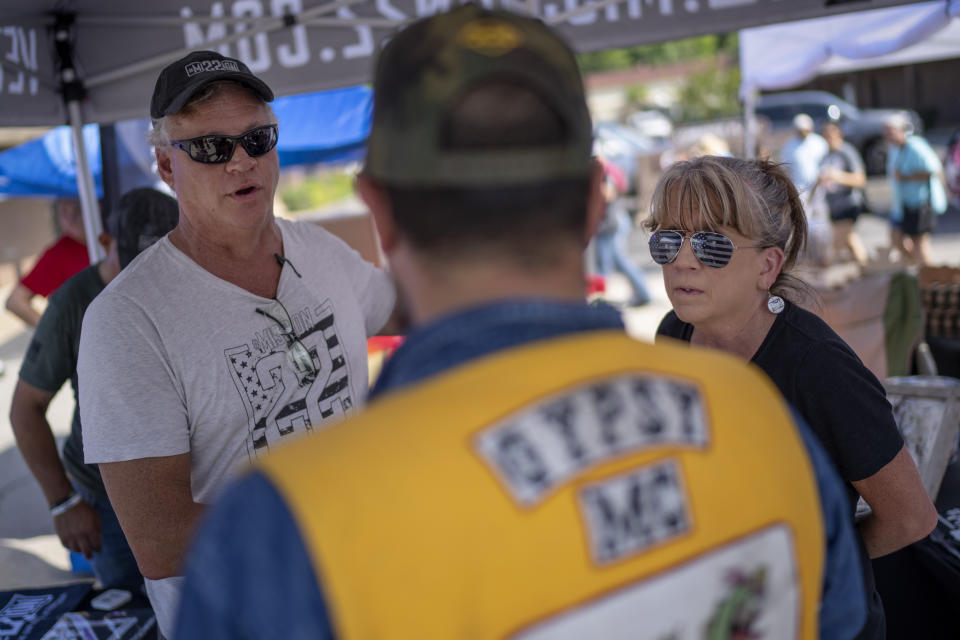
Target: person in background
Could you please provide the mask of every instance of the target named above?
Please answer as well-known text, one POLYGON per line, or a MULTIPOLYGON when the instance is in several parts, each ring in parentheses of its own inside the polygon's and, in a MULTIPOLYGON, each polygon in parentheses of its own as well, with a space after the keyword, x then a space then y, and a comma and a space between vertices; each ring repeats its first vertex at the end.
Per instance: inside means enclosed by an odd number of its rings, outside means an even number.
POLYGON ((383 246, 416 326, 386 364, 372 392, 370 407, 355 418, 281 450, 225 491, 202 527, 190 557, 176 638, 592 638, 745 637, 850 638, 863 621, 863 594, 840 484, 810 433, 798 432, 783 401, 760 373, 728 356, 641 343, 628 338, 616 309, 584 301, 583 250, 603 214, 602 167, 590 158, 592 130, 579 68, 569 47, 537 19, 469 4, 415 23, 391 38, 376 63, 372 132, 357 190, 373 213, 383 246))
POLYGON ((57 452, 54 437, 46 413, 51 400, 64 383, 69 379, 76 399, 78 393, 77 364, 82 319, 90 302, 144 249, 174 228, 178 218, 178 207, 174 199, 155 190, 143 188, 130 191, 122 196, 116 209, 108 217, 104 232, 99 238, 107 257, 75 275, 54 292, 33 336, 22 365, 11 405, 10 421, 20 452, 49 503, 55 531, 65 547, 90 559, 96 577, 103 588, 136 586, 143 582, 135 560, 106 494, 98 468, 84 463, 79 408, 75 409, 70 433, 64 444, 62 462, 57 452))
POLYGON ((760 367, 813 430, 846 482, 848 518, 852 522, 861 495, 873 512, 857 523, 861 545, 861 564, 869 599, 870 615, 858 638, 884 638, 884 618, 869 559, 888 554, 928 535, 937 523, 937 515, 899 431, 882 385, 851 349, 824 321, 793 302, 802 298, 807 288, 791 273, 806 238, 806 216, 796 189, 782 168, 776 163, 707 156, 671 167, 657 185, 652 204, 650 251, 654 261, 662 265, 666 291, 673 307, 658 327, 657 336, 729 353, 760 367))
POLYGON ((828 146, 824 139, 814 131, 814 123, 812 117, 802 112, 793 118, 794 135, 785 144, 781 152, 781 159, 786 166, 790 177, 800 195, 804 208, 808 215, 815 215, 819 212, 811 211, 813 189, 818 182, 821 161, 828 152, 828 146))
POLYGON ((80 203, 74 199, 61 198, 55 201, 54 206, 61 235, 56 242, 45 250, 32 269, 12 290, 5 302, 6 309, 17 316, 30 327, 37 327, 41 314, 33 305, 32 301, 37 296, 48 297, 68 279, 90 264, 80 203))
POLYGON ((944 176, 950 202, 956 207, 960 207, 960 130, 956 130, 951 136, 948 142, 944 167, 944 176))
POLYGON ((866 175, 863 163, 857 150, 844 140, 840 126, 836 122, 826 121, 820 129, 827 144, 830 151, 822 158, 817 188, 823 192, 833 230, 833 251, 835 259, 841 257, 845 249, 861 267, 868 262, 867 251, 854 229, 855 223, 865 206, 863 189, 866 185, 866 175))
POLYGON ((729 144, 725 139, 710 132, 706 132, 692 145, 687 159, 704 155, 712 155, 732 157, 732 153, 729 144))
POLYGON ((273 208, 278 179, 277 120, 269 105, 274 93, 240 61, 212 51, 197 51, 169 64, 159 74, 151 102, 152 132, 159 176, 176 192, 180 210, 177 228, 146 251, 95 299, 84 318, 78 366, 85 461, 99 464, 105 487, 144 577, 162 635, 172 635, 184 557, 190 535, 206 506, 238 467, 267 454, 281 442, 324 427, 350 413, 365 400, 368 389, 366 339, 385 325, 395 305, 395 290, 387 274, 365 260, 346 244, 314 223, 275 219, 273 208))
POLYGON ((942 214, 947 210, 947 198, 943 183, 943 166, 938 156, 925 139, 913 133, 913 125, 904 114, 892 114, 885 122, 884 136, 890 146, 887 162, 887 175, 892 189, 892 205, 890 214, 891 232, 891 245, 905 256, 908 262, 921 267, 930 264, 930 234, 935 226, 935 216, 942 214))
POLYGON ((626 305, 632 307, 648 304, 651 298, 645 283, 645 275, 627 254, 626 246, 633 224, 620 196, 626 186, 626 180, 619 168, 607 161, 602 161, 604 169, 603 193, 605 202, 605 213, 594 238, 597 273, 606 277, 616 269, 628 279, 633 293, 626 305))

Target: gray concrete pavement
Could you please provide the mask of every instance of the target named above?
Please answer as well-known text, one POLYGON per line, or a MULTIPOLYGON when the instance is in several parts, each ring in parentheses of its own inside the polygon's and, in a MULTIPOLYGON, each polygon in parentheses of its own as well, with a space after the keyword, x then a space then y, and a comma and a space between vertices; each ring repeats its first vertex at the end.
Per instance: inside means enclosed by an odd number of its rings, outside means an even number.
MULTIPOLYGON (((16 317, 6 311, 0 311, 0 358, 6 367, 0 378, 0 590, 59 584, 84 579, 69 572, 70 565, 68 555, 53 532, 52 524, 43 495, 26 466, 16 446, 9 420, 10 405, 20 365, 32 334, 16 317)), ((48 413, 54 432, 61 440, 69 431, 74 399, 68 385, 55 396, 48 413)), ((0 300, 5 300, 13 285, 0 288, 0 300)))

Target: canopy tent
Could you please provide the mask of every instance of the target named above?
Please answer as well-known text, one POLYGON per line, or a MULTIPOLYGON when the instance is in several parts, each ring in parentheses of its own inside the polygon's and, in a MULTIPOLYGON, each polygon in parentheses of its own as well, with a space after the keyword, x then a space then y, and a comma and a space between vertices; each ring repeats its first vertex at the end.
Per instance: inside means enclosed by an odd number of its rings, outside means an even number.
POLYGON ((819 67, 818 76, 874 68, 898 66, 960 57, 960 19, 951 19, 947 26, 917 43, 887 54, 869 58, 851 59, 833 55, 819 67))
MULTIPOLYGON (((280 126, 280 134, 277 148, 281 166, 348 162, 362 157, 372 115, 372 90, 362 86, 323 92, 278 98, 273 104, 280 126)), ((41 137, 0 153, 0 194, 42 196, 77 196, 76 164, 69 127, 59 127, 51 130, 41 137)), ((118 135, 132 159, 144 174, 150 175, 153 160, 144 138, 149 122, 140 119, 118 123, 118 135)), ((100 155, 100 138, 97 125, 91 124, 83 127, 86 155, 91 161, 90 167, 98 197, 103 195, 100 155)))
POLYGON ((940 57, 960 56, 960 40, 957 36, 960 13, 960 0, 940 1, 909 5, 748 29, 740 31, 740 59, 743 85, 745 89, 775 90, 793 87, 806 82, 822 73, 899 63, 903 58, 915 61, 940 57))
POLYGON ((373 92, 367 85, 342 89, 279 98, 272 104, 280 125, 280 133, 277 147, 281 166, 342 163, 362 158, 372 122, 373 92))
MULTIPOLYGON (((83 122, 109 122, 145 116, 157 70, 195 48, 215 49, 241 59, 280 95, 357 85, 368 80, 375 48, 397 25, 450 8, 451 0, 155 0, 144 4, 120 0, 0 0, 0 99, 0 126, 70 123, 78 161, 78 184, 91 256, 99 256, 99 219, 95 188, 81 139, 83 122)), ((773 22, 840 13, 860 8, 906 4, 917 0, 863 0, 853 3, 816 0, 598 0, 482 0, 485 5, 494 4, 540 16, 563 32, 577 50, 587 51, 739 29, 773 22)))
MULTIPOLYGON (((451 7, 451 0, 159 0, 143 3, 119 0, 0 0, 0 47, 4 52, 0 82, 0 125, 62 124, 67 120, 63 96, 80 99, 83 122, 108 122, 144 116, 158 69, 192 49, 212 48, 243 60, 280 95, 357 85, 368 81, 376 45, 400 24, 451 7)), ((531 10, 562 31, 577 50, 584 51, 728 31, 756 25, 843 12, 856 8, 905 4, 911 0, 865 0, 854 3, 826 3, 822 0, 631 0, 501 0, 495 4, 522 11, 531 10)))
POLYGON ((960 56, 960 0, 938 0, 847 14, 746 29, 740 31, 741 94, 745 100, 746 142, 747 149, 752 149, 756 129, 753 106, 757 91, 785 89, 802 84, 821 74, 960 56))

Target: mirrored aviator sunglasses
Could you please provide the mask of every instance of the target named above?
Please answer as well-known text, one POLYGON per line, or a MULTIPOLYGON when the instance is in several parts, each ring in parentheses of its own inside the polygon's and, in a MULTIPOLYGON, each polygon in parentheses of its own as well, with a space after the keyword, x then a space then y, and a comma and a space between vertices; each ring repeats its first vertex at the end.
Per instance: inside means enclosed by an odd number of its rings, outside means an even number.
MULTIPOLYGON (((690 235, 689 238, 694 256, 704 265, 714 268, 723 268, 731 261, 735 248, 763 248, 757 245, 738 247, 725 235, 714 232, 697 232, 690 235)), ((678 255, 685 237, 684 233, 676 230, 661 230, 653 233, 649 241, 649 248, 651 256, 656 263, 663 265, 672 262, 678 255)))
POLYGON ((194 161, 205 164, 219 164, 228 162, 232 158, 238 142, 250 158, 263 156, 268 153, 276 146, 278 138, 278 128, 276 124, 270 124, 252 129, 236 136, 218 135, 209 135, 188 139, 171 141, 171 145, 185 152, 194 161))

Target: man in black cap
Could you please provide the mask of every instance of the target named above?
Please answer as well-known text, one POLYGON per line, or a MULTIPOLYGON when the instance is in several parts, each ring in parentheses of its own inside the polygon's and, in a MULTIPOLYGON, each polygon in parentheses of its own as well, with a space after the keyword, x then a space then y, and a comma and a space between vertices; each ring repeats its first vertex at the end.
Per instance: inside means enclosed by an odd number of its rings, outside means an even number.
POLYGON ((366 337, 380 331, 394 307, 395 293, 387 275, 318 225, 275 219, 272 208, 278 179, 277 120, 269 106, 273 92, 240 61, 210 51, 197 51, 167 66, 158 77, 151 103, 152 135, 160 177, 176 192, 180 210, 179 225, 96 300, 85 317, 79 363, 81 408, 86 462, 99 463, 104 482, 143 574, 162 634, 169 635, 178 594, 180 568, 189 535, 205 506, 239 464, 257 459, 280 442, 323 426, 354 410, 367 393, 366 337))
POLYGON ((65 547, 90 559, 96 576, 103 587, 134 587, 143 580, 109 501, 97 465, 84 464, 80 410, 75 410, 70 433, 64 444, 62 462, 58 454, 46 412, 53 397, 68 379, 76 396, 78 389, 76 370, 82 319, 89 304, 138 254, 177 226, 178 208, 175 199, 154 189, 139 188, 122 195, 117 207, 107 218, 100 240, 106 254, 105 259, 73 276, 53 294, 32 338, 21 368, 11 407, 10 420, 19 449, 49 503, 55 531, 65 547))
POLYGON ((201 531, 189 561, 177 638, 690 638, 764 635, 771 638, 816 638, 822 593, 824 638, 852 638, 863 618, 862 586, 842 489, 808 431, 801 435, 775 390, 751 369, 725 356, 676 347, 644 345, 627 338, 616 310, 586 305, 582 252, 602 213, 601 167, 591 159, 591 128, 580 74, 570 48, 538 20, 470 5, 410 25, 390 40, 376 64, 373 126, 359 192, 371 210, 415 327, 384 367, 365 412, 265 459, 256 471, 226 490, 201 531))

